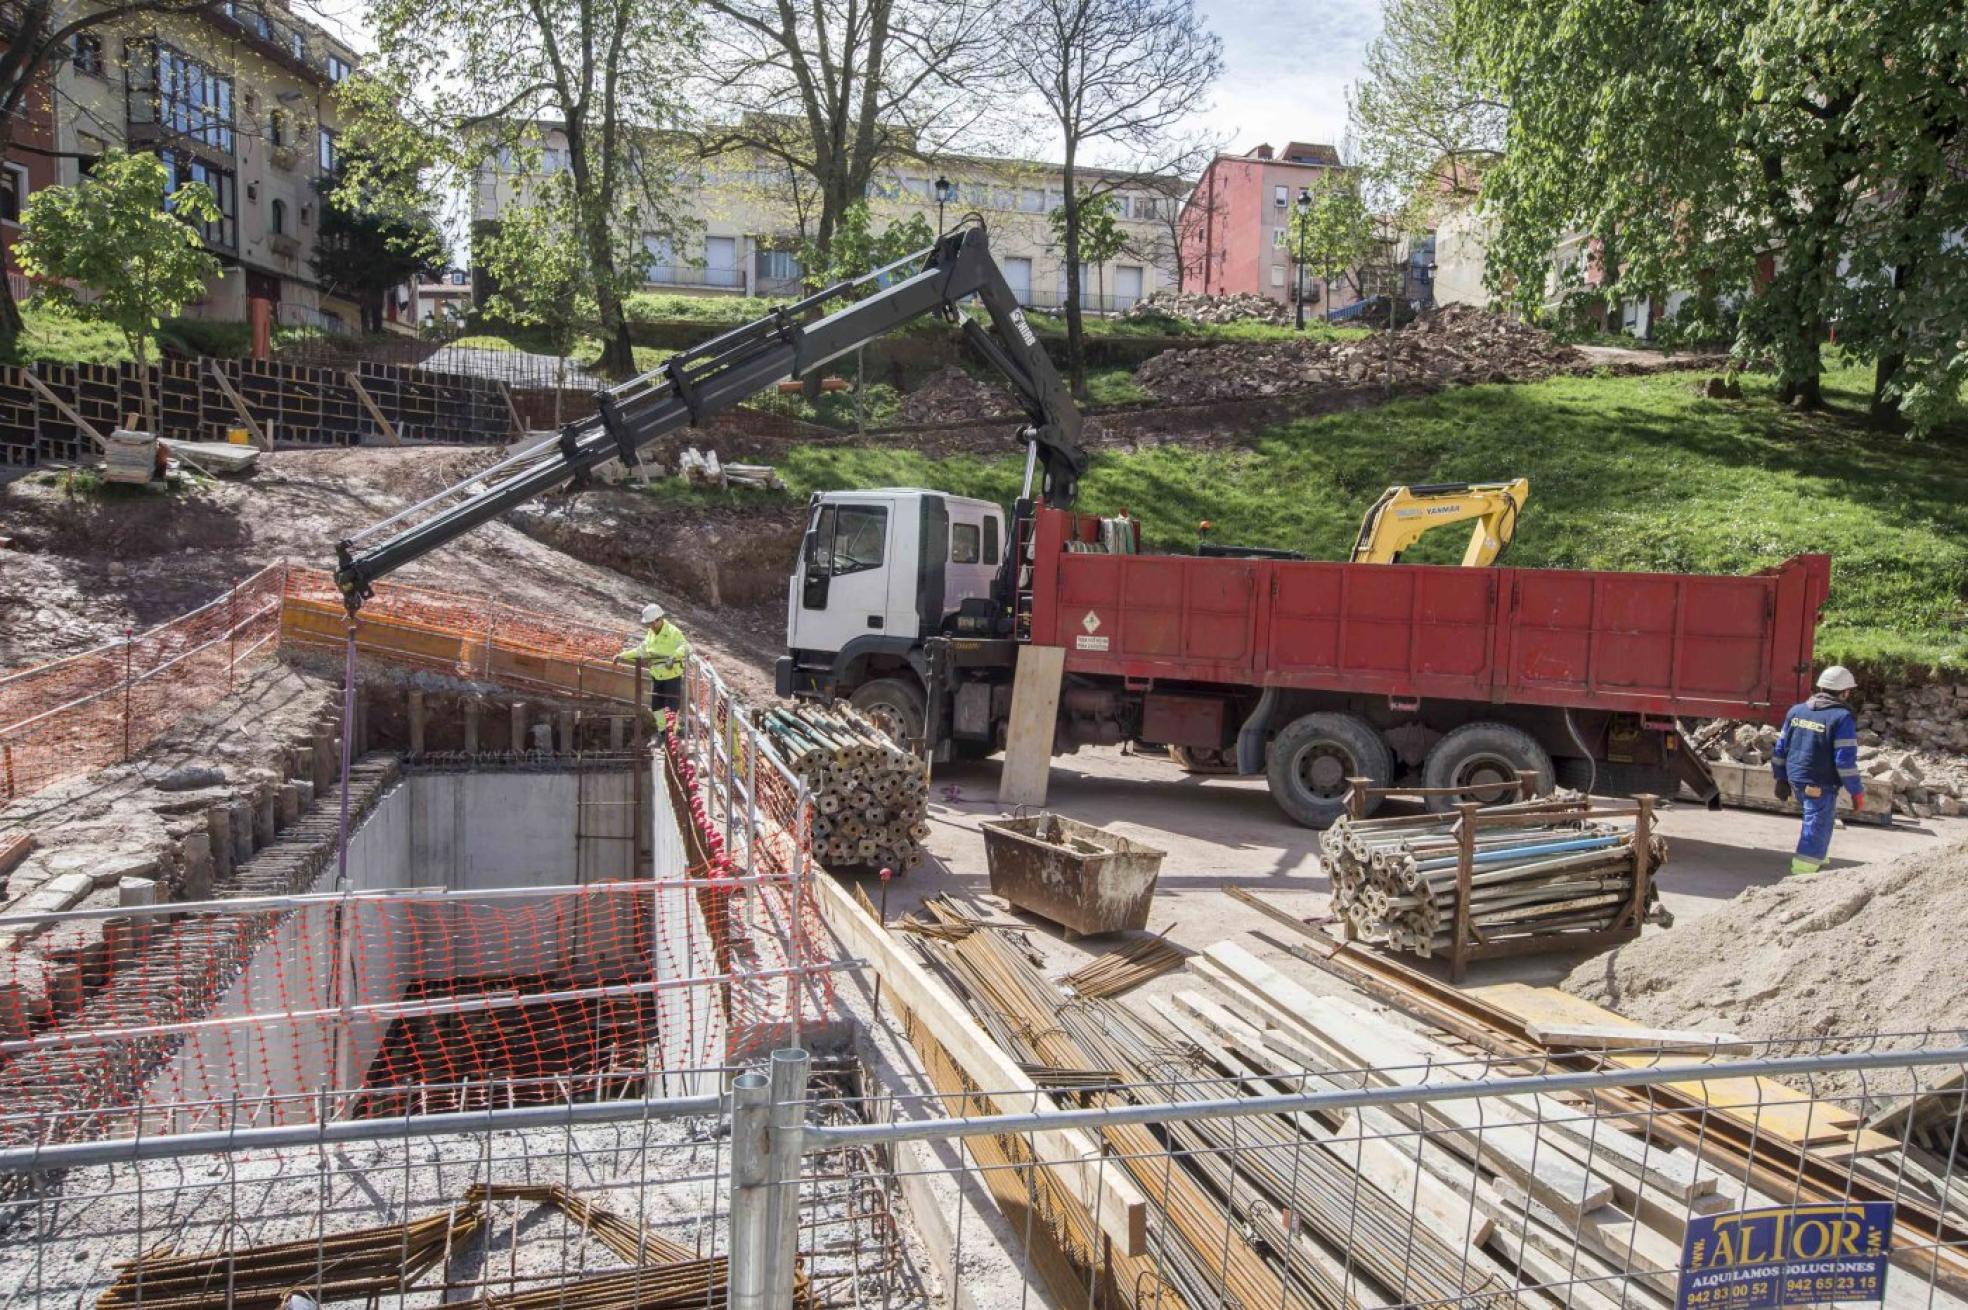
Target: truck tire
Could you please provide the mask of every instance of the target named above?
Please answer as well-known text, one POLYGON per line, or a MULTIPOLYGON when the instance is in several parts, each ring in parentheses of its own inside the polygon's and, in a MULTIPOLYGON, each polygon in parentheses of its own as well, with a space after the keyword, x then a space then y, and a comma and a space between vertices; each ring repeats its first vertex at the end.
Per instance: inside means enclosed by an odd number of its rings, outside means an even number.
POLYGON ((1369 777, 1374 787, 1386 787, 1392 779, 1393 755, 1383 737, 1369 724, 1355 715, 1319 711, 1299 717, 1279 732, 1270 745, 1267 772, 1268 788, 1279 807, 1298 824, 1324 830, 1347 811, 1348 776, 1369 777))
POLYGON ((1237 774, 1235 748, 1205 748, 1170 745, 1166 748, 1170 757, 1182 771, 1189 774, 1219 776, 1237 774))
POLYGON ((1503 784, 1515 782, 1518 770, 1534 770, 1540 795, 1552 789, 1555 773, 1551 756, 1537 740, 1519 728, 1493 721, 1464 724, 1441 737, 1429 751, 1423 766, 1425 788, 1457 788, 1458 793, 1427 797, 1429 809, 1441 812, 1453 809, 1458 802, 1495 803, 1515 799, 1514 791, 1504 791, 1503 784))
POLYGON ((910 747, 921 741, 924 731, 926 701, 922 688, 909 681, 896 678, 881 678, 869 682, 855 689, 848 697, 849 701, 901 746, 910 747))

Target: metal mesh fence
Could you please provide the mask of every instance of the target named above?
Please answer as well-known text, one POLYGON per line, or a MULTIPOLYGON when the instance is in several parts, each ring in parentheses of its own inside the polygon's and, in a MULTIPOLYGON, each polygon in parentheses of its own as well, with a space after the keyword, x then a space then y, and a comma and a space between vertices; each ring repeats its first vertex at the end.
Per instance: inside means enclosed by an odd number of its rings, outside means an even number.
POLYGON ((0 803, 35 793, 60 780, 133 757, 192 714, 207 709, 233 689, 241 675, 270 656, 275 649, 285 566, 272 564, 238 583, 220 598, 177 619, 94 650, 0 675, 0 803))

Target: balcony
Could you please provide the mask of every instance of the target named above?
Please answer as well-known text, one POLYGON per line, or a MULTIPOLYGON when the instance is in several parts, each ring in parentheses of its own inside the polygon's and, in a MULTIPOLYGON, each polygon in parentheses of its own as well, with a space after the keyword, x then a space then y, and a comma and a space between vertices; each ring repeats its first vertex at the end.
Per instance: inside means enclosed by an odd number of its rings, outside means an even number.
POLYGON ((297 260, 301 252, 301 244, 298 238, 287 234, 273 234, 268 237, 268 247, 271 253, 277 257, 297 260))
POLYGON ((300 160, 300 153, 297 147, 292 145, 272 145, 269 150, 269 159, 274 166, 286 171, 294 171, 300 160))
POLYGON ((646 272, 647 285, 690 288, 703 288, 725 290, 742 290, 746 284, 743 269, 681 266, 669 264, 653 265, 646 272))

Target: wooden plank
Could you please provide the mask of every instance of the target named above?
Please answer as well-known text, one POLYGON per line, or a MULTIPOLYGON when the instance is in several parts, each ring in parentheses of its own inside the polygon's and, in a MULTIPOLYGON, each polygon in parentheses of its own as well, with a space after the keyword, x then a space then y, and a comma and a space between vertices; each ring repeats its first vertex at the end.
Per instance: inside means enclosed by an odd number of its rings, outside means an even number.
MULTIPOLYGON (((954 996, 861 908, 833 877, 823 873, 812 880, 821 914, 849 954, 865 957, 884 981, 893 1003, 907 1009, 983 1093, 990 1093, 1001 1113, 1055 1113, 1051 1100, 977 1024, 954 996)), ((1141 1192, 1112 1163, 1103 1163, 1100 1143, 1080 1129, 1040 1130, 1029 1134, 1030 1148, 1124 1254, 1137 1257, 1146 1251, 1147 1202, 1141 1192)))
POLYGON ((273 449, 273 443, 224 374, 218 360, 208 360, 209 371, 222 392, 246 425, 256 444, 270 453, 273 449))
POLYGON ((495 384, 502 399, 512 425, 514 433, 523 438, 527 434, 527 429, 520 416, 507 385, 503 380, 496 380, 495 384))
POLYGON ((1065 652, 1063 647, 1024 645, 1018 651, 1004 762, 1001 771, 997 799, 1001 805, 1044 805, 1047 794, 1065 652))
POLYGON ((1745 1055, 1754 1052, 1755 1044, 1730 1034, 1637 1026, 1568 1024, 1554 1021, 1530 1021, 1525 1029, 1530 1037, 1548 1047, 1589 1050, 1644 1050, 1660 1052, 1723 1055, 1745 1055))
POLYGON ((1925 1119, 1936 1116, 1951 1118, 1961 1112, 1964 1090, 1968 1085, 1968 1071, 1957 1069, 1918 1094, 1897 1099, 1875 1114, 1865 1123, 1866 1130, 1903 1135, 1909 1128, 1920 1126, 1925 1119))
POLYGON ((99 450, 107 451, 107 441, 97 429, 64 401, 38 377, 31 366, 23 366, 18 370, 38 394, 52 405, 66 418, 94 441, 99 450))
POLYGON ((38 836, 32 832, 22 832, 0 840, 0 878, 6 877, 38 847, 38 836))
MULTIPOLYGON (((1373 1017, 1333 999, 1316 997, 1233 942, 1218 942, 1204 952, 1221 969, 1295 1017, 1295 1026, 1343 1056, 1347 1066, 1363 1069, 1372 1084, 1387 1086, 1411 1086, 1465 1079, 1465 1075, 1443 1064, 1457 1059, 1422 1038, 1374 1021, 1373 1017)), ((1612 1187, 1553 1150, 1540 1150, 1537 1131, 1475 1100, 1456 1100, 1387 1107, 1398 1119, 1434 1130, 1459 1144, 1485 1167, 1513 1178, 1557 1212, 1573 1217, 1612 1201, 1612 1187)))
POLYGON ((357 372, 351 369, 344 376, 361 405, 376 424, 389 445, 401 447, 402 442, 394 426, 382 411, 362 383, 357 372))

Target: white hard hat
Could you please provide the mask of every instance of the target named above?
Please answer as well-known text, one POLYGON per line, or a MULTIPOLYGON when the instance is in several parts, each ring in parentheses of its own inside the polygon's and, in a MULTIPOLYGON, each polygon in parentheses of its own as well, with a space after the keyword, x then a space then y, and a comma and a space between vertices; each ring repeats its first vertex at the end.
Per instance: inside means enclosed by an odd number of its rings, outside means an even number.
POLYGON ((1853 689, 1856 685, 1856 678, 1848 669, 1841 665, 1832 665, 1823 670, 1819 676, 1816 684, 1819 689, 1835 692, 1841 692, 1853 689))
POLYGON ((644 607, 641 613, 641 620, 644 625, 650 625, 662 621, 665 617, 665 609, 659 604, 652 603, 644 607))

